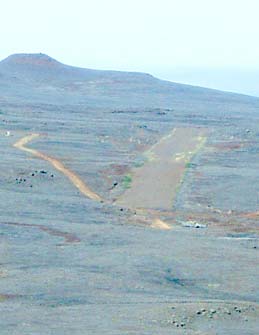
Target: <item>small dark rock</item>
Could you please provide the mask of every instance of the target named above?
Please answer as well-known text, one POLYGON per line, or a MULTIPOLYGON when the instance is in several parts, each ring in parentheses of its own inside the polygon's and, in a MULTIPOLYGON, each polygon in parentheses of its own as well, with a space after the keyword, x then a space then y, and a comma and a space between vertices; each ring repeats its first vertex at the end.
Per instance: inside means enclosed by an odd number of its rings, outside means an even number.
POLYGON ((161 112, 157 112, 157 115, 166 115, 166 112, 160 111, 161 112))
POLYGON ((210 309, 210 314, 215 314, 216 312, 216 310, 214 309, 210 309))
POLYGON ((241 313, 242 312, 241 309, 236 306, 235 305, 234 309, 236 312, 241 313))

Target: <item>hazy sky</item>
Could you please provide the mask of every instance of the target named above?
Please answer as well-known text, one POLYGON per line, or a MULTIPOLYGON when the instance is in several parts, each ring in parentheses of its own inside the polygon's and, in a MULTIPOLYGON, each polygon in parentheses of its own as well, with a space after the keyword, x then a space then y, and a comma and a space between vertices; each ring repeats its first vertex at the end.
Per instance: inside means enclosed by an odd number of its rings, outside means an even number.
POLYGON ((0 38, 1 42, 0 55, 1 59, 13 53, 22 52, 43 52, 65 63, 78 66, 93 68, 133 70, 144 71, 159 75, 173 73, 175 69, 187 68, 192 69, 204 68, 208 69, 227 68, 234 69, 259 68, 259 45, 258 41, 259 33, 259 0, 122 0, 46 0, 42 1, 32 0, 2 0, 0 15, 0 38))

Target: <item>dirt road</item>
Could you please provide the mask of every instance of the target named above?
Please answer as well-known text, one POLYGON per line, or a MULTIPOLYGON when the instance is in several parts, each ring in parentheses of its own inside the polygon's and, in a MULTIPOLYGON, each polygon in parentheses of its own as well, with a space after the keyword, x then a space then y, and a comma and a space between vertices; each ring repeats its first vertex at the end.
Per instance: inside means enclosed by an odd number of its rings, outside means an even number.
POLYGON ((64 174, 81 193, 87 197, 95 201, 102 201, 102 198, 97 194, 90 189, 81 178, 72 171, 66 167, 65 167, 63 163, 56 159, 47 155, 42 153, 35 149, 29 148, 25 145, 27 144, 36 138, 37 138, 41 135, 38 134, 32 134, 22 138, 13 145, 14 147, 24 151, 33 155, 34 156, 47 161, 57 170, 64 174))

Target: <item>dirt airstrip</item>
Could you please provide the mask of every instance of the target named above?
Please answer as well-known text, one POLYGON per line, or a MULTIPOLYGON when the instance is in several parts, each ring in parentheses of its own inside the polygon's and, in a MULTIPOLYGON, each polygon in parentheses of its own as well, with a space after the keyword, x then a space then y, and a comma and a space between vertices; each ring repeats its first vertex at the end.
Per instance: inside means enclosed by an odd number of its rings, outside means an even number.
POLYGON ((164 137, 146 153, 147 161, 142 167, 133 169, 132 174, 132 184, 115 203, 120 206, 127 206, 131 208, 143 208, 169 210, 172 209, 174 199, 183 177, 186 166, 194 155, 202 146, 206 139, 206 130, 197 128, 177 128, 170 134, 164 137))

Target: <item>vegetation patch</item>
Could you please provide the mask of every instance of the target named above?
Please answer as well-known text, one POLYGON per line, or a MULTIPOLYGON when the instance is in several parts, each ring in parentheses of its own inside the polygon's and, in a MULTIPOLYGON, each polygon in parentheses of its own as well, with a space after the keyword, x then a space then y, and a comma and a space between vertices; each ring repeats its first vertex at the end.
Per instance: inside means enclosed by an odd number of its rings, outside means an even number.
POLYGON ((185 167, 186 169, 195 168, 197 165, 193 163, 189 162, 188 161, 185 165, 185 167))
POLYGON ((2 302, 6 300, 6 297, 5 296, 0 294, 0 302, 2 302))
POLYGON ((139 162, 135 162, 134 165, 135 168, 139 168, 143 166, 144 164, 144 162, 138 161, 139 162))
POLYGON ((135 168, 139 168, 143 166, 147 160, 147 159, 148 158, 144 157, 142 159, 135 162, 134 165, 135 168))
POLYGON ((131 187, 132 179, 133 178, 129 175, 127 175, 123 177, 122 182, 123 188, 128 189, 131 187))
POLYGON ((192 163, 188 162, 185 164, 185 168, 188 169, 192 167, 192 163))

